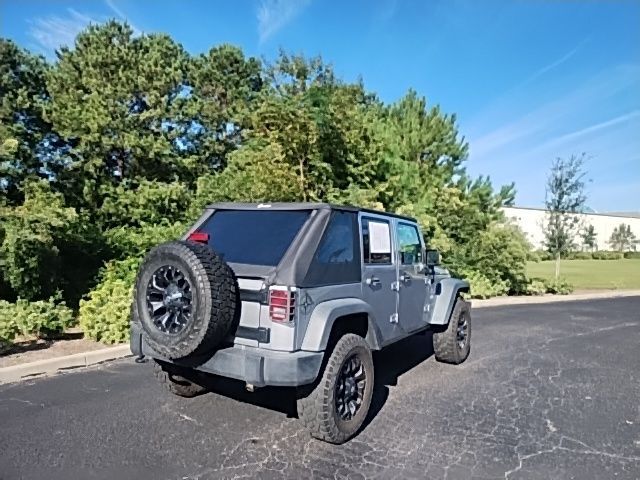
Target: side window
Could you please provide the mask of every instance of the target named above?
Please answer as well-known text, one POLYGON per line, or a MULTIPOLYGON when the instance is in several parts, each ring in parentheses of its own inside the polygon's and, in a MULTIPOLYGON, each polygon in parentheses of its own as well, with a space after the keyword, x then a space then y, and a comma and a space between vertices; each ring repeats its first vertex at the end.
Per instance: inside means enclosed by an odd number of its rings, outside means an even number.
POLYGON ((398 237, 400 260, 402 265, 409 265, 422 263, 422 249, 419 237, 418 229, 413 225, 398 223, 398 237))
POLYGON ((361 282, 360 243, 358 238, 357 213, 335 210, 332 213, 309 267, 303 286, 313 286, 330 285, 361 282))
POLYGON ((340 264, 353 262, 354 258, 354 240, 352 220, 353 214, 335 211, 332 215, 330 222, 323 236, 315 256, 315 260, 319 263, 324 264, 340 264))
POLYGON ((382 220, 363 218, 362 223, 363 251, 363 260, 365 264, 391 264, 391 244, 390 227, 389 222, 382 220))

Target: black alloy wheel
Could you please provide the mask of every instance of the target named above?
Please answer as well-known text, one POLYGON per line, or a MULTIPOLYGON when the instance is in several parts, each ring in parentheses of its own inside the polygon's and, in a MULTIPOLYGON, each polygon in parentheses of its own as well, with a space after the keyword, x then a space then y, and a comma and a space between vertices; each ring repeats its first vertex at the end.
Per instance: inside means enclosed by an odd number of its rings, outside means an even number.
POLYGON ((342 420, 351 420, 362 407, 366 385, 366 374, 364 366, 358 354, 354 354, 345 361, 336 382, 335 401, 336 412, 342 420))
POLYGON ((192 309, 192 296, 191 285, 182 271, 175 266, 165 265, 156 270, 152 275, 147 286, 147 309, 154 325, 161 332, 167 334, 179 334, 191 319, 192 309))
POLYGON ((458 319, 456 333, 456 340, 458 344, 459 349, 462 350, 465 348, 468 336, 467 334, 468 324, 468 315, 466 315, 466 312, 462 312, 458 319))

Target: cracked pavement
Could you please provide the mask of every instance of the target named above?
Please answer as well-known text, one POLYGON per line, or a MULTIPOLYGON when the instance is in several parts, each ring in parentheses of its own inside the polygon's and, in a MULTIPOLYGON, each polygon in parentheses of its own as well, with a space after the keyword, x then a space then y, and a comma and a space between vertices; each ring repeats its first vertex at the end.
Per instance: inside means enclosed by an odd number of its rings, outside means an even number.
POLYGON ((640 479, 640 296, 615 299, 474 309, 471 355, 465 364, 458 366, 439 364, 433 359, 430 334, 417 335, 375 355, 377 382, 370 421, 357 438, 339 447, 312 440, 295 418, 295 399, 288 389, 264 389, 250 395, 236 382, 213 378, 214 392, 190 400, 171 396, 155 383, 150 364, 135 364, 130 358, 53 377, 0 386, 0 479, 104 479, 316 478, 551 479, 640 479))

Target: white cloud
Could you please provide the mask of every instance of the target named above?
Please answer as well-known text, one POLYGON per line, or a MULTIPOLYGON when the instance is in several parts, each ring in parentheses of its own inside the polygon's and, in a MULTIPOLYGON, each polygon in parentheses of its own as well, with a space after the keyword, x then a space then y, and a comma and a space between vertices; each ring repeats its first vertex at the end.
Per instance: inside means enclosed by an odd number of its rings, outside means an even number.
POLYGON ((633 188, 625 186, 627 181, 637 186, 640 145, 640 98, 637 94, 640 84, 640 64, 622 64, 604 69, 594 76, 556 91, 552 97, 528 110, 518 108, 516 99, 500 104, 491 114, 476 118, 469 126, 470 153, 469 172, 475 175, 490 172, 493 180, 497 185, 516 181, 517 204, 539 206, 543 204, 545 178, 552 159, 585 152, 588 156, 585 167, 592 181, 588 188, 589 206, 601 210, 637 209, 637 195, 629 195, 633 188))
POLYGON ((550 71, 556 68, 566 62, 574 56, 581 48, 587 41, 587 39, 583 39, 577 46, 567 53, 558 59, 546 65, 535 72, 523 82, 515 88, 521 88, 533 82, 550 71))
POLYGON ((605 121, 597 123, 581 129, 562 135, 544 144, 543 147, 549 147, 558 145, 572 141, 587 134, 591 134, 628 121, 636 117, 640 116, 640 110, 634 110, 634 111, 627 113, 605 121))
POLYGON ((79 33, 91 23, 99 23, 99 20, 77 11, 69 7, 67 10, 68 16, 51 15, 46 17, 36 18, 30 21, 29 35, 33 38, 39 48, 49 55, 53 54, 55 50, 63 46, 72 46, 78 33, 79 33))
MULTIPOLYGON (((602 109, 610 97, 637 87, 640 79, 640 67, 633 65, 624 65, 619 67, 609 68, 568 92, 560 92, 557 98, 519 117, 507 119, 503 125, 481 135, 471 135, 471 157, 483 157, 506 146, 526 139, 533 140, 536 135, 544 134, 548 135, 569 120, 574 121, 582 116, 592 115, 596 104, 602 109)), ((479 131, 472 127, 471 130, 479 131)))
POLYGON ((257 12, 259 42, 263 43, 292 20, 306 7, 308 6, 311 0, 262 0, 257 12))

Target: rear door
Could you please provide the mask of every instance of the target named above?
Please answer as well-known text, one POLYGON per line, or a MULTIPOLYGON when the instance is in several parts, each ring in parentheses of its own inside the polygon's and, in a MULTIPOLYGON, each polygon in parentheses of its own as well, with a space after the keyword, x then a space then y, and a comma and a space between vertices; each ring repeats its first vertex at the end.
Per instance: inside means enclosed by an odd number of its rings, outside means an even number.
POLYGON ((403 335, 403 331, 398 324, 398 296, 397 267, 395 261, 393 228, 392 221, 388 218, 374 214, 364 213, 360 215, 362 251, 362 284, 363 300, 371 306, 375 316, 375 320, 383 338, 381 343, 385 344, 403 335))
POLYGON ((396 228, 398 266, 399 276, 399 304, 398 313, 400 325, 407 332, 411 332, 427 326, 425 307, 430 290, 424 270, 424 251, 420 232, 415 224, 399 220, 396 228))

